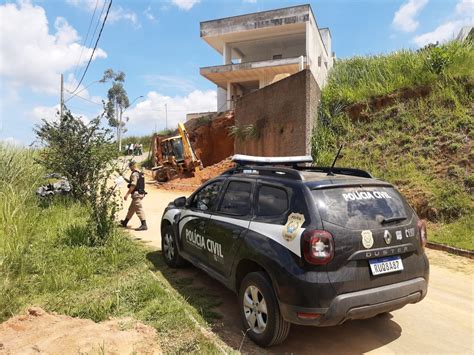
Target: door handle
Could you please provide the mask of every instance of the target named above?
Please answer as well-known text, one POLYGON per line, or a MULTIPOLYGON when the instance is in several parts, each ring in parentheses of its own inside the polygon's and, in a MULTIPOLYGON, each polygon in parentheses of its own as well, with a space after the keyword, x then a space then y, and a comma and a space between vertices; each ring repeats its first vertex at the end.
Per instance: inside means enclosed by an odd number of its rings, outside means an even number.
POLYGON ((237 239, 241 234, 241 230, 236 229, 232 231, 232 237, 233 239, 237 239))
POLYGON ((206 224, 206 221, 200 221, 199 223, 199 227, 202 228, 204 228, 206 224))

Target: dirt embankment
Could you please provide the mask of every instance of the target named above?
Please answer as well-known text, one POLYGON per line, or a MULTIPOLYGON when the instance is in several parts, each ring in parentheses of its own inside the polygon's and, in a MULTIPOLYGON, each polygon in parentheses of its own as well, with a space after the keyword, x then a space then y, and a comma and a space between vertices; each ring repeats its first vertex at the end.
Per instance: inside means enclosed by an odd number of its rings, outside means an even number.
POLYGON ((397 102, 404 102, 415 99, 426 97, 431 93, 432 89, 426 85, 414 88, 406 88, 390 94, 371 98, 369 101, 365 102, 352 104, 346 108, 346 111, 352 120, 360 119, 367 120, 370 118, 370 114, 380 111, 385 108, 393 105, 397 102))
POLYGON ((228 158, 221 161, 216 164, 209 166, 198 172, 195 172, 193 177, 183 178, 178 178, 168 182, 160 184, 160 188, 163 188, 167 190, 171 190, 194 191, 205 182, 221 174, 231 168, 235 166, 233 162, 228 158))
POLYGON ((235 123, 233 111, 229 111, 218 116, 212 119, 200 119, 200 118, 189 121, 186 124, 186 128, 189 134, 191 142, 198 156, 205 167, 215 164, 234 154, 234 137, 229 134, 229 130, 235 123))
POLYGON ((0 325, 0 354, 73 354, 99 353, 116 354, 129 354, 133 353, 144 354, 158 354, 163 353, 156 341, 156 330, 130 318, 113 319, 99 323, 95 323, 91 320, 75 318, 63 315, 49 314, 40 308, 30 307, 24 315, 13 317, 0 325))

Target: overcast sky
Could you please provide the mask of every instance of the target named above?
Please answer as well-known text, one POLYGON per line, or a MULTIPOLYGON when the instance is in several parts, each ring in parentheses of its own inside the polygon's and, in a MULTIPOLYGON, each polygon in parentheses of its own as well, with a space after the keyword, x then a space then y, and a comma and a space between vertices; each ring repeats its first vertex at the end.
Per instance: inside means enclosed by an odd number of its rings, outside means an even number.
MULTIPOLYGON (((168 108, 168 125, 175 128, 177 122, 184 121, 186 112, 211 111, 216 109, 216 86, 199 76, 199 67, 222 64, 221 56, 199 37, 199 22, 212 19, 301 4, 306 2, 263 0, 163 0, 159 1, 141 0, 114 0, 111 11, 95 54, 80 89, 80 97, 70 98, 68 91, 74 90, 92 52, 91 35, 96 27, 96 20, 106 0, 41 0, 35 1, 0 1, 0 139, 29 145, 34 139, 33 127, 43 118, 54 119, 59 103, 60 74, 64 72, 66 104, 71 111, 87 120, 102 112, 101 100, 106 97, 108 84, 95 83, 107 68, 126 72, 126 88, 131 102, 141 95, 124 114, 130 118, 127 134, 147 134, 165 127, 165 103, 168 108), (90 24, 89 39, 85 40, 90 24), (95 9, 95 20, 90 22, 95 9)), ((449 40, 458 33, 460 28, 474 22, 474 0, 309 0, 320 27, 329 27, 332 33, 333 49, 339 59, 359 55, 384 53, 405 48, 415 49, 428 43, 449 40)))

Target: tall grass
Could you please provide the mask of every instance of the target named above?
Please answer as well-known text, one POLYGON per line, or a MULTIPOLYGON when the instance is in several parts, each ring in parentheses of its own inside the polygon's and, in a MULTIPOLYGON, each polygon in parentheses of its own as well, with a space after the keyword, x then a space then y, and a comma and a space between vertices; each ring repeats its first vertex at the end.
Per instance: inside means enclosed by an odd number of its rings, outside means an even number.
MULTIPOLYGON (((430 48, 416 51, 403 50, 385 55, 376 55, 364 57, 358 56, 337 62, 329 77, 328 83, 323 92, 323 101, 334 103, 338 102, 346 104, 363 101, 373 96, 385 95, 400 89, 433 84, 440 78, 436 71, 441 64, 437 62, 439 56, 435 56, 430 48)), ((443 71, 447 77, 474 76, 474 55, 472 43, 453 41, 442 46, 438 49, 450 59, 443 71)))
POLYGON ((30 305, 38 305, 50 311, 101 321, 113 316, 132 316, 156 328, 160 336, 159 340, 165 352, 197 351, 201 348, 217 351, 214 343, 203 337, 195 322, 205 326, 212 308, 215 304, 215 297, 205 297, 190 305, 182 295, 170 286, 170 282, 176 283, 175 288, 181 290, 179 283, 180 278, 171 274, 159 255, 137 244, 122 233, 117 233, 107 239, 104 245, 90 246, 86 225, 89 207, 67 199, 53 200, 48 203, 38 201, 35 195, 35 189, 42 181, 43 171, 34 163, 35 151, 0 144, 0 323, 30 305))
POLYGON ((42 172, 38 166, 33 164, 34 152, 26 149, 0 144, 0 259, 0 265, 6 269, 9 273, 22 274, 26 267, 24 256, 32 246, 32 242, 38 232, 35 226, 39 211, 34 194, 34 186, 37 186, 41 178, 42 172))

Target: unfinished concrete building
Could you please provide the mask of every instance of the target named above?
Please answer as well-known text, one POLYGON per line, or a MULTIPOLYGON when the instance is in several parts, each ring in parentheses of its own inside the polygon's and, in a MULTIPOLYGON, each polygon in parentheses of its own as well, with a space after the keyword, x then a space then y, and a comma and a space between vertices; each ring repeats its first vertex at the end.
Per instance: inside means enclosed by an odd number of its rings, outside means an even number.
POLYGON ((319 28, 310 5, 297 6, 207 21, 200 23, 200 35, 206 42, 222 55, 224 64, 201 68, 199 73, 217 85, 218 112, 233 109, 237 99, 247 94, 260 89, 305 69, 310 70, 320 88, 324 86, 326 81, 328 72, 333 65, 334 56, 331 44, 331 34, 328 28, 319 28))

